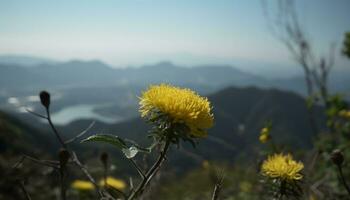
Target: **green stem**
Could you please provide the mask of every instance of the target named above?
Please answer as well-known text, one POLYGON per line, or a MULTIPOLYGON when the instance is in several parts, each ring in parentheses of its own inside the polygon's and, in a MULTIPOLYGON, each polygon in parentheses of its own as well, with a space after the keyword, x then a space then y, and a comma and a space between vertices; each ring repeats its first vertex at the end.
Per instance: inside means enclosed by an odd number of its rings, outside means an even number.
POLYGON ((103 179, 105 188, 107 188, 107 176, 108 174, 107 169, 108 171, 107 166, 104 166, 104 170, 103 179))
POLYGON ((47 118, 48 121, 50 126, 55 134, 60 143, 64 149, 67 149, 67 147, 65 143, 62 138, 53 124, 53 122, 52 122, 49 110, 49 108, 46 108, 47 118))
POLYGON ((345 179, 344 176, 341 165, 337 165, 339 173, 340 179, 341 181, 348 193, 350 196, 350 188, 345 179))
POLYGON ((279 192, 278 199, 279 200, 283 200, 283 197, 285 193, 285 184, 286 184, 284 180, 282 180, 280 184, 279 192))
POLYGON ((140 168, 131 157, 130 159, 129 159, 132 164, 136 169, 141 177, 141 178, 145 178, 145 175, 140 168))
POLYGON ((165 157, 170 145, 170 140, 166 140, 166 142, 157 160, 149 170, 144 177, 141 182, 136 189, 137 190, 133 190, 131 194, 129 195, 127 199, 130 200, 131 200, 137 197, 142 194, 142 193, 148 184, 154 176, 158 171, 165 158, 165 157))
POLYGON ((31 198, 25 187, 23 182, 21 181, 19 181, 19 184, 22 191, 25 195, 26 199, 27 200, 31 200, 31 198))
POLYGON ((64 167, 61 166, 60 171, 60 179, 61 189, 60 187, 61 191, 60 189, 61 193, 61 196, 62 200, 66 200, 66 190, 64 176, 64 167))

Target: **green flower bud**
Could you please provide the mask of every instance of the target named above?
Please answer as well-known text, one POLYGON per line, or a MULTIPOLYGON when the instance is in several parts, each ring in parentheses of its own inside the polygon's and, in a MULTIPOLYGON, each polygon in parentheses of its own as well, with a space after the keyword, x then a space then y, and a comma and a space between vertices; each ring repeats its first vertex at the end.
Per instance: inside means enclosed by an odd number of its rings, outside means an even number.
POLYGON ((331 159, 333 162, 335 164, 339 166, 342 165, 343 161, 344 161, 344 157, 342 152, 340 151, 342 150, 337 149, 333 151, 331 155, 331 159))
POLYGON ((66 165, 68 162, 70 157, 70 153, 65 149, 60 149, 58 154, 59 156, 60 165, 62 166, 66 166, 66 165))

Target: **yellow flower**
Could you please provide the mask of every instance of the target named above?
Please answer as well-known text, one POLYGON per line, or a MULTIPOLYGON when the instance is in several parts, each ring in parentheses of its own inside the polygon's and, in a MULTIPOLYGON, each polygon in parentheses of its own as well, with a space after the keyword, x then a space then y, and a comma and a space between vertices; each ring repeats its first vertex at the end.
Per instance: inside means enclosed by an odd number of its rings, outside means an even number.
POLYGON ((210 164, 208 160, 204 160, 202 163, 202 167, 205 169, 209 169, 210 165, 210 164))
POLYGON ((241 192, 248 193, 252 190, 252 184, 250 182, 246 181, 243 181, 239 183, 239 187, 241 192))
POLYGON ((312 194, 309 196, 309 200, 317 200, 316 196, 312 194))
MULTIPOLYGON (((126 184, 123 180, 114 178, 112 177, 107 177, 106 180, 108 186, 115 188, 119 190, 124 190, 126 188, 126 184)), ((105 183, 104 179, 102 179, 99 184, 103 187, 105 184, 105 183)))
POLYGON ((205 130, 213 126, 213 115, 211 112, 211 108, 210 103, 207 98, 199 96, 198 94, 193 91, 189 89, 180 88, 165 84, 163 84, 150 86, 145 92, 143 92, 139 102, 140 106, 140 112, 142 117, 156 116, 158 111, 164 114, 171 118, 172 122, 177 123, 183 123, 190 128, 190 135, 197 137, 205 137, 207 134, 205 130))
POLYGON ((261 131, 260 133, 259 140, 261 143, 266 143, 270 138, 270 133, 269 135, 270 130, 268 128, 264 127, 261 131))
POLYGON ((350 119, 350 110, 343 110, 339 111, 338 115, 341 117, 350 119))
POLYGON ((261 169, 263 175, 272 178, 277 178, 289 181, 295 180, 299 180, 303 178, 302 174, 300 172, 304 167, 303 163, 295 161, 290 154, 286 155, 280 154, 276 154, 272 156, 267 157, 269 158, 263 162, 261 169))
POLYGON ((75 180, 71 185, 71 187, 77 190, 92 190, 94 189, 94 185, 91 182, 87 181, 79 180, 75 180))

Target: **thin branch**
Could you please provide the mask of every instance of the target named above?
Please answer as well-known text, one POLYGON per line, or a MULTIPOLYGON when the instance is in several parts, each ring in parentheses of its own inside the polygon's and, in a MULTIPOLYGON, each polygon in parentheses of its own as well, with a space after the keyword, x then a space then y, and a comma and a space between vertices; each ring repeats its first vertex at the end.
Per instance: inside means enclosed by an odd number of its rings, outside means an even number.
POLYGON ((142 179, 146 178, 145 174, 143 172, 139 166, 138 167, 137 163, 131 158, 129 159, 133 166, 135 167, 142 179))
POLYGON ((122 195, 124 200, 125 199, 127 198, 127 195, 122 191, 116 188, 112 187, 108 185, 106 185, 106 188, 113 191, 117 192, 117 193, 122 195))
POLYGON ((221 185, 219 184, 215 184, 215 185, 212 197, 211 199, 213 200, 217 200, 219 196, 219 193, 221 189, 221 185))
POLYGON ((18 183, 23 193, 25 194, 26 200, 31 200, 31 198, 29 194, 26 189, 24 184, 23 181, 18 181, 18 183))
POLYGON ((74 142, 74 141, 85 134, 94 126, 95 122, 94 120, 87 128, 78 134, 74 137, 70 139, 65 141, 64 143, 67 144, 74 142))
POLYGON ((339 177, 341 181, 348 193, 350 196, 350 188, 345 179, 344 176, 341 165, 337 165, 339 173, 339 177))
POLYGON ((77 156, 75 152, 72 152, 72 160, 84 173, 89 180, 94 186, 98 188, 98 186, 95 180, 90 174, 85 167, 80 161, 77 156))
POLYGON ((67 147, 65 143, 55 127, 51 119, 50 112, 49 113, 49 108, 46 108, 47 118, 48 121, 50 126, 51 126, 52 129, 60 143, 61 143, 62 147, 66 149, 67 147))
POLYGON ((102 198, 103 194, 95 180, 92 176, 88 171, 85 166, 81 163, 77 156, 75 152, 72 152, 72 161, 78 166, 88 179, 95 187, 97 192, 102 198))
POLYGON ((310 187, 313 192, 320 197, 321 200, 324 196, 324 195, 318 188, 319 186, 323 184, 329 180, 330 175, 329 170, 321 179, 317 181, 313 184, 310 187))
POLYGON ((43 165, 54 168, 55 169, 59 169, 58 164, 55 164, 46 160, 40 160, 27 155, 22 156, 26 159, 27 159, 33 162, 38 164, 43 165))
POLYGON ((130 190, 133 191, 134 190, 134 186, 132 177, 129 177, 129 182, 130 190))
POLYGON ((217 175, 217 180, 215 184, 213 194, 212 193, 212 198, 210 199, 214 200, 217 200, 219 196, 220 191, 221 191, 224 178, 224 174, 222 170, 220 173, 220 174, 217 175))
POLYGON ((19 161, 16 162, 11 169, 14 170, 12 169, 17 169, 24 161, 25 160, 25 156, 23 155, 22 155, 19 161))
POLYGON ((30 110, 31 109, 25 108, 26 111, 31 114, 37 117, 42 118, 47 120, 48 118, 45 116, 30 110))
POLYGON ((130 200, 131 200, 141 195, 147 185, 154 176, 157 173, 161 166, 164 160, 165 160, 166 154, 168 150, 170 145, 170 141, 168 140, 167 139, 163 148, 160 153, 160 154, 157 160, 153 165, 148 171, 145 176, 145 178, 143 178, 141 182, 136 189, 137 190, 133 190, 127 199, 130 200))

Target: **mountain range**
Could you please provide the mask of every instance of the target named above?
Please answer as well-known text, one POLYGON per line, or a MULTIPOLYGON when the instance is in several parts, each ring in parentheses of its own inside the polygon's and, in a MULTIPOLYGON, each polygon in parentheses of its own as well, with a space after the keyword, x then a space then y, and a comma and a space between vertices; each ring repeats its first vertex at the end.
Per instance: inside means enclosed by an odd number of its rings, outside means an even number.
MULTIPOLYGON (((208 93, 229 86, 243 86, 272 87, 291 90, 300 93, 304 93, 303 77, 291 77, 287 79, 269 79, 242 71, 232 66, 226 65, 211 65, 188 67, 178 66, 170 62, 160 62, 155 64, 138 67, 114 68, 98 60, 88 61, 84 61, 74 60, 66 62, 56 62, 45 59, 26 57, 19 57, 16 61, 16 56, 0 56, 0 93, 9 93, 17 91, 22 92, 39 88, 62 89, 84 87, 96 88, 107 87, 144 87, 153 83, 165 82, 178 85, 190 87, 208 93), (25 65, 26 60, 29 64, 25 65)), ((346 92, 350 92, 350 70, 339 72, 335 71, 331 76, 330 87, 333 90, 346 92)))
MULTIPOLYGON (((302 95, 304 94, 305 86, 304 81, 302 76, 285 79, 268 79, 242 71, 232 66, 219 65, 211 65, 191 67, 178 66, 170 62, 164 62, 138 67, 114 68, 98 60, 90 61, 84 61, 74 60, 67 62, 48 62, 47 59, 34 58, 30 63, 35 63, 34 65, 26 66, 21 65, 21 61, 31 58, 29 57, 21 58, 17 63, 15 57, 11 59, 5 59, 0 56, 0 108, 9 112, 19 109, 8 103, 10 97, 16 97, 21 102, 18 104, 29 106, 35 110, 40 109, 34 101, 28 101, 33 95, 37 95, 41 90, 47 90, 52 93, 56 101, 53 111, 58 111, 69 106, 84 104, 95 105, 106 105, 94 109, 94 111, 104 116, 126 120, 133 118, 137 115, 137 98, 146 87, 150 84, 167 83, 190 88, 204 95, 212 94, 222 89, 233 86, 236 87, 255 87, 268 89, 273 88, 295 92, 302 95)), ((338 73, 335 71, 331 77, 330 86, 331 91, 348 94, 350 90, 350 73, 338 73)))

